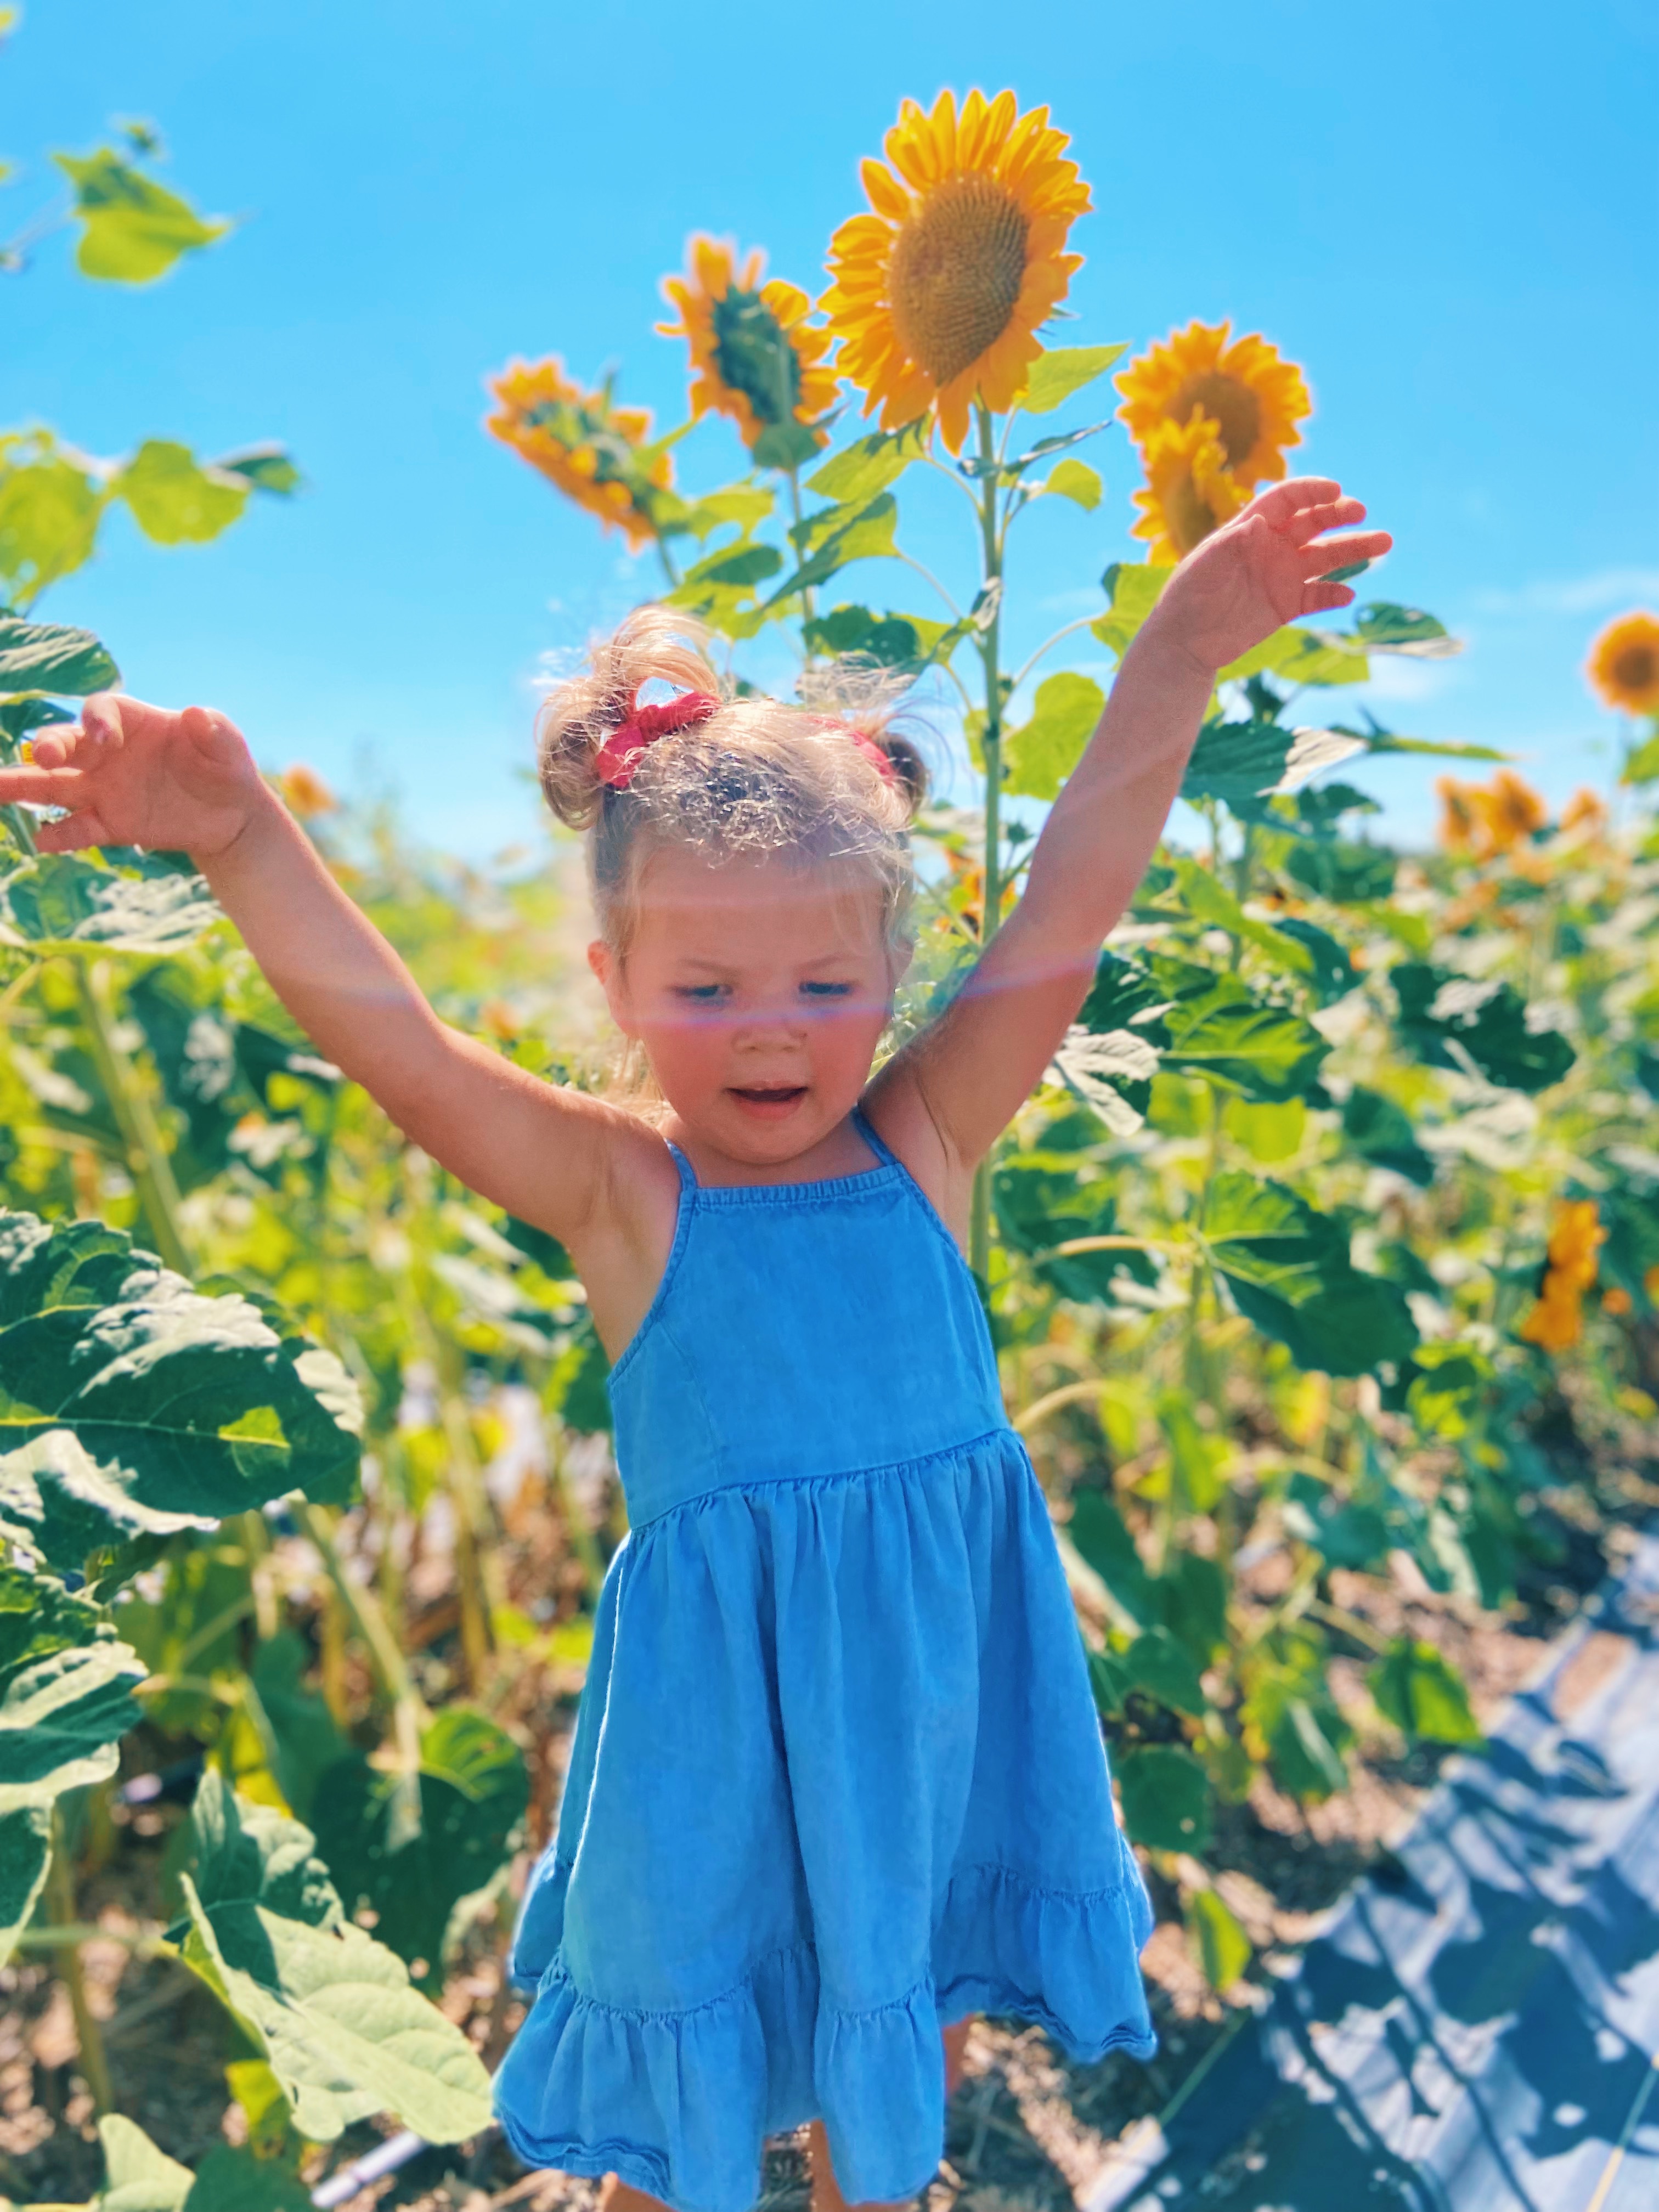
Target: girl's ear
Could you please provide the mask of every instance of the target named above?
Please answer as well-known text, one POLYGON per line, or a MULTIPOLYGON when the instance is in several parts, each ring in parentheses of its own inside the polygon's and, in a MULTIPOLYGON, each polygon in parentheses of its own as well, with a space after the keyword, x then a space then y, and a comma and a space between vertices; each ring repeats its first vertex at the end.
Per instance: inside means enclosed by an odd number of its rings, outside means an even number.
POLYGON ((591 969, 604 991, 612 1018, 622 1031, 630 1036, 636 1033, 631 1016, 626 984, 625 964, 603 939, 595 939, 586 947, 586 958, 591 969))

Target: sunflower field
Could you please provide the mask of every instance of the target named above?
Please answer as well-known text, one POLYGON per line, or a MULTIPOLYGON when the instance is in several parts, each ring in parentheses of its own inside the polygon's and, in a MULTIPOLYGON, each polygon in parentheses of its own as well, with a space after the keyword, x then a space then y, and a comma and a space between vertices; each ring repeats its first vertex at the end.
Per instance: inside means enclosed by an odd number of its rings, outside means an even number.
MULTIPOLYGON (((182 858, 129 850, 44 857, 15 808, 0 848, 0 1941, 9 2012, 58 2024, 56 2063, 0 2064, 16 2201, 283 2212, 398 2128, 435 2147, 487 2143, 489 2074, 520 2014, 502 1966, 518 1883, 549 1828, 605 1567, 624 1534, 599 1346, 562 1249, 456 1186, 308 1048, 182 858)), ((1431 612, 1373 599, 1341 627, 1288 626, 1222 674, 1182 791, 1187 809, 1107 946, 1078 1024, 976 1187, 970 1243, 1015 1421, 1052 1501, 1127 1829, 1211 2014, 1247 2001, 1262 1946, 1230 1886, 1273 1807, 1306 1825, 1379 1764, 1421 1777, 1482 1731, 1457 1656, 1482 1623, 1570 1605, 1595 1577, 1616 1524, 1659 1501, 1659 617, 1633 611, 1597 641, 1588 676, 1624 732, 1618 786, 1551 811, 1498 753, 1429 744, 1342 705, 1379 659, 1459 650, 1431 612), (1376 804, 1341 773, 1370 756, 1458 753, 1433 850, 1400 853, 1367 830, 1376 804)), ((1066 661, 1120 658, 1182 556, 1289 465, 1311 404, 1304 373, 1261 336, 1199 322, 1148 345, 1051 343, 1090 193, 1048 112, 978 94, 902 109, 813 299, 732 243, 694 236, 659 330, 690 349, 690 421, 668 431, 549 356, 497 373, 487 430, 660 571, 645 586, 714 632, 740 684, 746 653, 788 647, 802 675, 847 660, 915 679, 957 744, 954 794, 920 823, 921 928, 894 1042, 938 1011, 1018 901, 1036 830, 1097 723, 1106 684, 1066 661), (1105 566, 1094 610, 1013 666, 1005 641, 1020 543, 1059 499, 1094 514, 1107 495, 1085 449, 1115 416, 1135 444, 1138 558, 1105 566), (953 597, 903 550, 905 491, 936 476, 954 487, 974 590, 953 597), (700 491, 678 480, 680 440, 708 411, 731 418, 751 464, 739 481, 700 491)), ((308 769, 276 778, 335 872, 407 957, 442 1015, 550 1080, 602 1081, 604 1042, 574 1010, 580 924, 568 846, 532 870, 490 875, 410 850, 390 816, 343 807, 308 769)), ((118 679, 118 647, 38 610, 90 556, 112 500, 158 540, 208 539, 299 474, 272 445, 208 461, 164 441, 103 463, 37 429, 0 439, 0 757, 118 679)), ((87 276, 143 283, 222 233, 159 183, 137 142, 64 162, 87 276)))

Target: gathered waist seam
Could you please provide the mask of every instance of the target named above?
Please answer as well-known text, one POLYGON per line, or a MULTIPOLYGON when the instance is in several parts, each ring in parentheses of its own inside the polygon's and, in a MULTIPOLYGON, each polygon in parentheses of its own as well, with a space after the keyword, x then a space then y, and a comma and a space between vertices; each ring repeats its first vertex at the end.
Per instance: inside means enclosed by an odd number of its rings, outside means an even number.
MULTIPOLYGON (((923 1474, 940 1463, 958 1459, 984 1445, 1006 1439, 1018 1445, 1022 1461, 1025 1456, 1024 1443, 1010 1423, 1003 1422, 957 1442, 923 1455, 875 1465, 861 1464, 809 1474, 755 1477, 717 1483, 631 1522, 632 1533, 639 1537, 667 1518, 732 1492, 747 1495, 763 1491, 808 1488, 923 1474)), ((626 1474, 622 1478, 626 1494, 626 1474)))

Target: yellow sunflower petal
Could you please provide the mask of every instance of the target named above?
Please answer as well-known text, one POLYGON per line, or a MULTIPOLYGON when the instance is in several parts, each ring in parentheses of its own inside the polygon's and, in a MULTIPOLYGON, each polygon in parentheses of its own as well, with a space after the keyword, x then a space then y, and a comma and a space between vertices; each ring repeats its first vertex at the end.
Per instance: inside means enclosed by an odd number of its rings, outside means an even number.
POLYGON ((1176 563, 1247 503, 1248 495, 1227 469, 1219 426, 1196 407, 1185 424, 1160 423, 1149 440, 1144 455, 1148 483, 1133 496, 1144 513, 1132 527, 1132 535, 1152 541, 1149 559, 1158 566, 1176 563))
POLYGON ((938 404, 941 432, 951 450, 960 450, 975 398, 998 409, 1013 404, 1025 365, 1042 349, 1035 332, 1064 296, 1079 258, 1063 252, 1070 222, 1091 204, 1074 163, 1062 158, 1068 142, 1040 108, 1022 118, 1011 90, 991 100, 971 90, 959 108, 947 88, 927 113, 908 100, 883 143, 890 168, 866 161, 861 173, 874 215, 851 217, 832 238, 829 265, 832 285, 818 302, 841 348, 840 371, 865 394, 865 408, 891 428, 938 404))
POLYGON ((1184 424, 1196 406, 1218 424, 1229 471, 1247 489, 1265 479, 1277 480, 1285 475, 1285 450, 1300 442, 1299 423, 1312 410, 1303 372, 1258 334, 1249 334, 1229 344, 1230 325, 1207 326, 1196 322, 1147 350, 1116 380, 1123 404, 1119 415, 1146 456, 1150 439, 1160 423, 1184 424))

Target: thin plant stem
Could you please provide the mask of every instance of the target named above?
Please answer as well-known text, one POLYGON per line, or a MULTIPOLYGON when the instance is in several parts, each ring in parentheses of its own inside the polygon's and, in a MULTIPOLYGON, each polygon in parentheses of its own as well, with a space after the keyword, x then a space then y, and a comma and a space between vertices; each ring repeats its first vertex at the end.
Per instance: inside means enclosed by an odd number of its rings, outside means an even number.
MULTIPOLYGON (((978 478, 983 590, 995 593, 989 617, 978 640, 984 683, 984 722, 981 735, 984 796, 984 893, 981 933, 981 947, 988 947, 999 930, 1003 886, 1000 813, 1003 685, 1000 661, 1002 544, 999 526, 998 482, 992 416, 982 402, 975 402, 981 475, 978 478)), ((975 1170, 970 1210, 969 1261, 981 1282, 988 1281, 991 1238, 991 1168, 988 1155, 975 1170)))
POLYGON ((76 963, 76 979, 94 1063, 120 1133, 147 1224, 165 1265, 187 1277, 193 1270, 179 1220, 180 1198, 167 1150, 164 1146, 149 1099, 116 1036, 106 964, 76 963))
MULTIPOLYGON (((804 519, 799 467, 794 466, 783 472, 789 486, 795 531, 799 533, 804 519)), ((815 588, 808 585, 801 592, 804 626, 815 619, 815 588)), ((803 638, 807 665, 811 665, 817 656, 810 643, 805 641, 804 630, 803 638)), ((798 536, 796 542, 803 561, 805 555, 798 536)))
POLYGON ((956 619, 962 619, 961 609, 947 589, 927 568, 908 554, 896 550, 890 556, 919 574, 937 593, 956 619))
POLYGON ((1047 639, 1031 653, 1011 682, 1010 693, 1017 692, 1035 667, 1050 650, 1065 638, 1081 629, 1091 628, 1099 617, 1091 616, 1076 620, 1063 626, 1047 639))
POLYGON ((81 2069, 98 2113, 112 2113, 116 2106, 100 2027, 89 2007, 76 1917, 74 1878, 61 1805, 54 1805, 52 1819, 52 1856, 47 1889, 55 1921, 73 1938, 63 1942, 58 1951, 58 1972, 69 1996, 79 2051, 81 2069))
POLYGON ((671 592, 679 587, 681 577, 668 548, 665 539, 659 535, 655 540, 658 552, 671 592))

